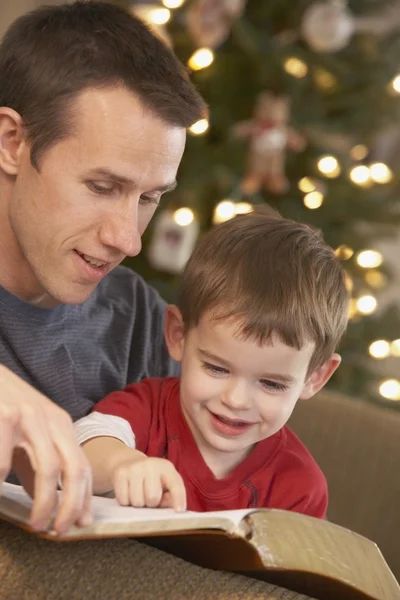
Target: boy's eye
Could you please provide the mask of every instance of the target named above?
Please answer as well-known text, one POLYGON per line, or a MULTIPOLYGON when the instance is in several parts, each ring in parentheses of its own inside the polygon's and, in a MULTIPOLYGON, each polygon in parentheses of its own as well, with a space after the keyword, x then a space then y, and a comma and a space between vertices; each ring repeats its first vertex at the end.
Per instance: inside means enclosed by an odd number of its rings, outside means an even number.
POLYGON ((160 195, 154 196, 148 196, 144 195, 140 197, 139 203, 143 205, 154 204, 157 206, 159 205, 160 197, 160 195))
POLYGON ((228 370, 219 366, 211 364, 212 363, 203 362, 203 366, 206 370, 215 375, 223 375, 228 373, 228 370))
POLYGON ((287 390, 287 386, 285 384, 274 381, 268 380, 260 380, 261 385, 268 391, 283 392, 287 390))

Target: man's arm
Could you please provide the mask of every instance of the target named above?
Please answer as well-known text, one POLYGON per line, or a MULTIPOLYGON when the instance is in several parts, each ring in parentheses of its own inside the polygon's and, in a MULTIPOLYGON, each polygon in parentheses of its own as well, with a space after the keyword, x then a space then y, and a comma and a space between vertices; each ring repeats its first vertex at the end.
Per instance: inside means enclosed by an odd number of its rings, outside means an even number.
POLYGON ((0 487, 13 467, 33 498, 33 507, 30 522, 34 529, 40 530, 46 527, 57 504, 57 485, 61 475, 63 482, 63 494, 61 503, 57 511, 53 529, 64 534, 72 524, 85 525, 91 524, 91 492, 92 488, 90 467, 83 452, 77 443, 71 418, 67 413, 4 366, 0 364, 0 487), (21 459, 22 452, 13 453, 18 448, 24 450, 29 459, 30 470, 26 458, 21 459))

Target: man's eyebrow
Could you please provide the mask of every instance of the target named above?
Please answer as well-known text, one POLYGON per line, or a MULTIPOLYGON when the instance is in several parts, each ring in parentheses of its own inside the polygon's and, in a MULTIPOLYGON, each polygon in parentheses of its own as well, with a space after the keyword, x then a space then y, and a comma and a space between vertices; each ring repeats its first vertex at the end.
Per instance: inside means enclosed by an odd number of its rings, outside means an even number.
MULTIPOLYGON (((88 176, 93 176, 104 177, 122 185, 128 185, 134 188, 136 184, 134 179, 118 174, 107 168, 98 168, 90 171, 88 176)), ((148 190, 148 192, 159 192, 164 193, 172 190, 176 188, 177 184, 176 179, 170 183, 163 185, 152 190, 148 190)))

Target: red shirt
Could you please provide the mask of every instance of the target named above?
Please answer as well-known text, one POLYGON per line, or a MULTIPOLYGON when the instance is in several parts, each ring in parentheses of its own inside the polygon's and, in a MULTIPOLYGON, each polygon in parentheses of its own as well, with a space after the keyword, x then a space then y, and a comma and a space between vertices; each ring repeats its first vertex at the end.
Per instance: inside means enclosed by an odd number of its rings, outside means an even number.
POLYGON ((204 461, 181 410, 179 392, 179 378, 170 377, 149 379, 128 386, 122 391, 113 392, 95 406, 95 411, 121 417, 128 421, 136 438, 136 449, 151 457, 165 458, 171 461, 182 477, 186 488, 188 510, 199 511, 210 511, 262 507, 289 510, 324 519, 327 507, 327 485, 324 475, 308 451, 291 430, 286 426, 270 437, 259 442, 248 456, 226 477, 217 480, 204 461))

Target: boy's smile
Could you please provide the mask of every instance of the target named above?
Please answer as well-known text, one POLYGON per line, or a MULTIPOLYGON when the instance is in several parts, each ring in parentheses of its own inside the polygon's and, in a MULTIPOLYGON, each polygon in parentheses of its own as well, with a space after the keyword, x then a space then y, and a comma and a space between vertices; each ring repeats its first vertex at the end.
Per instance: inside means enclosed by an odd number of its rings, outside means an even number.
POLYGON ((249 454, 256 443, 273 435, 286 423, 297 401, 307 387, 306 382, 309 363, 314 350, 314 343, 309 343, 299 350, 288 346, 275 336, 269 345, 260 346, 254 339, 242 339, 238 327, 240 323, 236 318, 215 321, 206 314, 195 327, 189 330, 182 339, 181 348, 182 371, 181 382, 181 402, 183 412, 205 462, 218 478, 224 477, 249 454))

